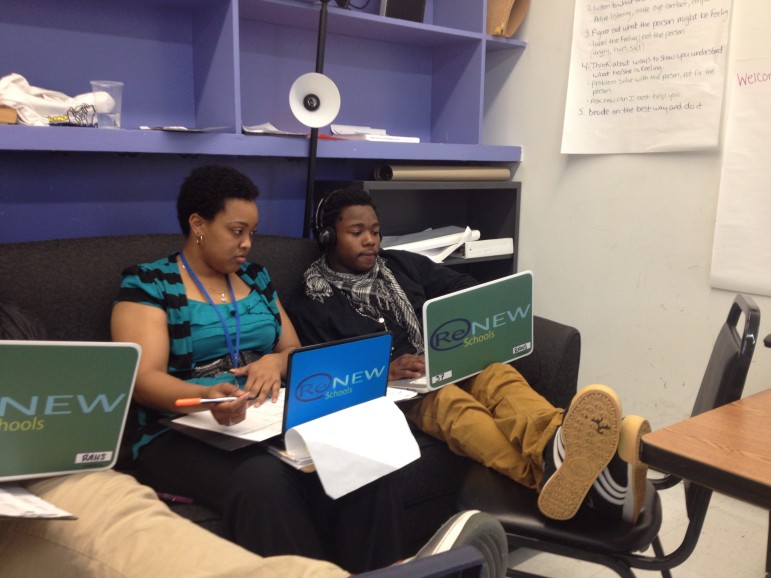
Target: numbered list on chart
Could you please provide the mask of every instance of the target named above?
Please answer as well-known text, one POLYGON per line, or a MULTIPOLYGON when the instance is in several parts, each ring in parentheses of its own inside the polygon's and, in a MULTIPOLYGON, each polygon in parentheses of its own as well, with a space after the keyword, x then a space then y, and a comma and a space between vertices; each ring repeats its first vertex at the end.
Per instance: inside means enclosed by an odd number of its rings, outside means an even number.
POLYGON ((591 154, 692 150, 714 148, 718 146, 731 6, 731 0, 576 0, 572 48, 562 146, 562 153, 591 154))

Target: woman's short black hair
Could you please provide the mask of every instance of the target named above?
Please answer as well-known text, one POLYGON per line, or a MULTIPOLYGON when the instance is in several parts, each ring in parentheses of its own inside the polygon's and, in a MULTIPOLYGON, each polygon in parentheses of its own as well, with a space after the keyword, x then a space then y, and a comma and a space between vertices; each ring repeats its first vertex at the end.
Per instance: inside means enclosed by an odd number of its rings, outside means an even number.
POLYGON ((316 222, 316 228, 331 227, 333 230, 341 212, 347 207, 362 205, 372 207, 377 215, 377 210, 370 195, 362 189, 357 187, 348 187, 350 188, 338 189, 331 193, 320 202, 316 222))
POLYGON ((230 167, 218 165, 209 165, 195 168, 185 180, 181 186, 177 200, 177 216, 183 235, 188 238, 190 231, 189 219, 192 214, 196 213, 208 221, 213 220, 218 213, 224 210, 226 201, 233 199, 255 200, 259 194, 259 189, 248 177, 237 170, 230 167))

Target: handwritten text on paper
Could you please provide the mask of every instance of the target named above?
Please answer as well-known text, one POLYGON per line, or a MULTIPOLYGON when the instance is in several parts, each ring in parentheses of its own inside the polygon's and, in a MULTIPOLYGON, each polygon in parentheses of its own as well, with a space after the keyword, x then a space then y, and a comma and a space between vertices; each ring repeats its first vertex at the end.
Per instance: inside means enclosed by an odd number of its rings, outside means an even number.
POLYGON ((731 0, 613 0, 605 1, 577 0, 573 44, 563 140, 563 153, 582 153, 638 152, 712 147, 717 145, 724 76, 724 68, 731 0))

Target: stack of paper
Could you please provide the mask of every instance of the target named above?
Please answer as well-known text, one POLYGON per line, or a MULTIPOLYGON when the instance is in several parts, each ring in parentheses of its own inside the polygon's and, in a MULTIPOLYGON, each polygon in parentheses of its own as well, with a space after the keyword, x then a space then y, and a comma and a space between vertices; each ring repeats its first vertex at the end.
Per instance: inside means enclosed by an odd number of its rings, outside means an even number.
POLYGON ((250 135, 274 135, 297 136, 308 136, 308 134, 306 133, 285 131, 277 128, 270 122, 266 122, 259 125, 242 125, 242 133, 250 135))
POLYGON ((2 484, 0 488, 0 519, 9 518, 31 518, 54 519, 76 519, 72 514, 58 508, 19 485, 11 484, 2 484))
POLYGON ((435 262, 440 263, 467 241, 474 241, 480 239, 480 231, 454 226, 449 226, 433 229, 428 229, 424 231, 408 235, 384 237, 381 243, 382 248, 404 250, 421 254, 431 259, 435 262))
POLYGON ((369 127, 331 124, 331 130, 332 136, 327 138, 346 140, 361 140, 375 142, 397 142, 420 143, 420 137, 406 136, 390 135, 383 129, 369 127))

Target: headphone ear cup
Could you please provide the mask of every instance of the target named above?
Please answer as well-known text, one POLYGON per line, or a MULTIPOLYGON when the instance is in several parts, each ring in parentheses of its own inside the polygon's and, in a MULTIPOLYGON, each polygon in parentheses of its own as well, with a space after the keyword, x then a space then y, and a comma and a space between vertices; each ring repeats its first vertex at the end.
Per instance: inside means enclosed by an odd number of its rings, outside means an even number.
POLYGON ((327 226, 321 228, 317 230, 317 241, 319 245, 322 249, 327 250, 335 244, 336 240, 336 236, 335 231, 332 227, 327 226))

